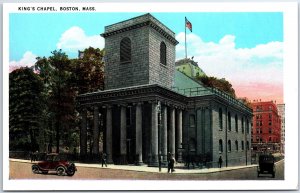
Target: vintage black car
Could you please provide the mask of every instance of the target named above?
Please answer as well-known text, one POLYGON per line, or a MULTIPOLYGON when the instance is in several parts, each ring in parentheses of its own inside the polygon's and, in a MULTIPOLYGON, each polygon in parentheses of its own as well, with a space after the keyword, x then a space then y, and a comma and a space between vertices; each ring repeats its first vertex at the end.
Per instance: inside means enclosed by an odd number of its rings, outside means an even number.
POLYGON ((259 164, 257 168, 257 175, 259 178, 260 174, 271 174, 274 179, 275 175, 275 159, 273 155, 260 155, 259 158, 259 164))
POLYGON ((46 174, 50 171, 56 172, 59 176, 67 174, 69 176, 73 176, 77 170, 75 164, 68 161, 63 156, 56 154, 52 153, 54 154, 48 154, 43 161, 39 161, 39 162, 32 165, 32 169, 33 173, 37 174, 38 173, 46 174))

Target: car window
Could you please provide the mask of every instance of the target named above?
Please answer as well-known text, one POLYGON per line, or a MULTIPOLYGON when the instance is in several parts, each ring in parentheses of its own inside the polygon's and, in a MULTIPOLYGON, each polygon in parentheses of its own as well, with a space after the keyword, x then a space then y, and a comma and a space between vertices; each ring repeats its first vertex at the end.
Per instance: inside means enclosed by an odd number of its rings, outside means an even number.
POLYGON ((46 156, 46 161, 52 161, 53 160, 53 156, 46 156))
POLYGON ((60 161, 60 157, 59 156, 55 156, 53 160, 54 161, 60 161))

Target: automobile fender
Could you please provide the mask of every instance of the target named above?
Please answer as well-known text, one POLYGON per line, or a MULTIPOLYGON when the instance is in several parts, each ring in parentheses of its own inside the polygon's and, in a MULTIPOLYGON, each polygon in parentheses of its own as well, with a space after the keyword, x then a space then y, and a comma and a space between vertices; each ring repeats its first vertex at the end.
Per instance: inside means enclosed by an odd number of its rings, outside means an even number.
POLYGON ((55 167, 55 169, 56 171, 58 167, 63 167, 65 170, 66 172, 67 168, 63 165, 59 165, 55 167))

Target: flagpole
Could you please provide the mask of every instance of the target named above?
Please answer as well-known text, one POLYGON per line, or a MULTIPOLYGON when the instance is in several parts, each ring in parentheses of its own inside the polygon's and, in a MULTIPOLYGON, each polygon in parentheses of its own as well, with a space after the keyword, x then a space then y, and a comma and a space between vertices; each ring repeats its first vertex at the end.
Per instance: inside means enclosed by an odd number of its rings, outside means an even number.
POLYGON ((184 23, 185 29, 185 57, 187 60, 187 49, 186 36, 186 20, 187 20, 185 16, 185 25, 184 23))

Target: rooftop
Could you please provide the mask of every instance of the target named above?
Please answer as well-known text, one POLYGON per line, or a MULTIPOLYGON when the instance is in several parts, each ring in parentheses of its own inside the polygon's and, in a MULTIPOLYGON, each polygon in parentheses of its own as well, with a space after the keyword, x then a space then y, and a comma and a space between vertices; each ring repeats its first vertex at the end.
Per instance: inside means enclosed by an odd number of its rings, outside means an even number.
POLYGON ((175 78, 174 85, 172 89, 176 92, 186 96, 189 97, 203 96, 214 95, 222 99, 227 101, 230 104, 237 106, 246 110, 249 112, 252 112, 252 109, 247 106, 242 102, 236 99, 224 92, 218 89, 211 87, 205 87, 201 82, 193 80, 193 79, 180 72, 176 70, 175 74, 175 78))

